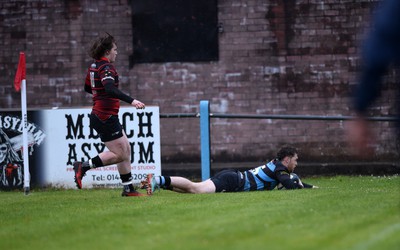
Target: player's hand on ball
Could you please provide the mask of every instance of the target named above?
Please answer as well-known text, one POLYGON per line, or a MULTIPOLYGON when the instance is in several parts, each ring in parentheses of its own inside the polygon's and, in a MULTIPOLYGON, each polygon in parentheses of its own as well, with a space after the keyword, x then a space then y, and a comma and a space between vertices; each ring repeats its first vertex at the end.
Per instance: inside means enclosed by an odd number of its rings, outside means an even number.
POLYGON ((290 179, 295 183, 302 188, 304 188, 304 186, 300 179, 298 175, 294 173, 291 173, 290 175, 290 179))

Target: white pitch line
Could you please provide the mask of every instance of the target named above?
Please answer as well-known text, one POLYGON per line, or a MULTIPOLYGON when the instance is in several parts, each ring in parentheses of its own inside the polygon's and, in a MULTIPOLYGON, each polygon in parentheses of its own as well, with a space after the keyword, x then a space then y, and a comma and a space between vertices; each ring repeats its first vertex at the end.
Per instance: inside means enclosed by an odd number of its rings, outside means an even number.
POLYGON ((395 234, 396 231, 400 231, 400 223, 396 223, 385 228, 376 234, 375 234, 369 238, 369 239, 357 245, 353 248, 352 249, 356 250, 361 249, 359 250, 364 250, 368 249, 372 245, 384 239, 388 236, 392 234, 395 234))

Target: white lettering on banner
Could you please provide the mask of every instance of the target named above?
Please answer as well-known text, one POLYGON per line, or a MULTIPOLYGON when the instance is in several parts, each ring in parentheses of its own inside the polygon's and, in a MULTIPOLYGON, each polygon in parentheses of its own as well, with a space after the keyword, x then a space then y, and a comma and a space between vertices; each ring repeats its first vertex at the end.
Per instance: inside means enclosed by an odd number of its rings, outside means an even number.
MULTIPOLYGON (((24 125, 20 116, 15 116, 4 113, 0 113, 0 189, 7 189, 22 188, 24 181, 24 169, 23 162, 24 164, 23 143, 23 129, 24 125)), ((47 135, 35 124, 30 122, 26 119, 27 125, 27 133, 28 145, 27 152, 32 156, 34 149, 34 145, 39 146, 47 135)))
MULTIPOLYGON (((49 134, 47 142, 48 150, 53 152, 49 156, 48 162, 51 162, 52 169, 49 170, 46 178, 55 186, 54 180, 58 185, 75 187, 73 180, 73 173, 72 164, 76 161, 86 161, 103 152, 108 151, 107 147, 102 143, 96 131, 90 127, 90 109, 72 109, 64 110, 52 110, 46 115, 49 134), (65 170, 64 173, 60 173, 61 168, 65 170)), ((161 174, 159 111, 158 107, 147 107, 139 111, 133 108, 120 108, 119 119, 131 146, 131 161, 132 173, 135 181, 139 182, 146 177, 148 173, 161 174)), ((83 187, 98 186, 112 187, 119 186, 120 180, 117 165, 112 165, 96 169, 90 170, 83 179, 83 187), (110 182, 115 183, 109 186, 110 182)))
MULTIPOLYGON (((0 115, 0 129, 9 130, 13 132, 17 132, 21 134, 23 133, 23 125, 22 120, 20 117, 16 117, 7 115, 0 115)), ((45 133, 34 124, 30 122, 28 122, 27 128, 27 132, 31 134, 33 136, 33 140, 35 144, 40 145, 46 136, 45 133)))

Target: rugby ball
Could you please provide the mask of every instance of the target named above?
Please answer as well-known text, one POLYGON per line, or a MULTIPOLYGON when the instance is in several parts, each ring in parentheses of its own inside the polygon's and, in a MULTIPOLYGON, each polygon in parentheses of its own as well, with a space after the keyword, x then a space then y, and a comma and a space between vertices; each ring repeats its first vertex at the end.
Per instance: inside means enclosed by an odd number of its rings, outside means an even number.
POLYGON ((293 173, 290 174, 290 179, 294 182, 296 183, 294 184, 299 184, 300 180, 300 179, 297 174, 293 173))
MULTIPOLYGON (((296 185, 298 185, 300 180, 300 179, 297 174, 293 173, 290 174, 290 179, 293 180, 296 185)), ((277 187, 278 191, 279 190, 285 189, 285 188, 280 182, 277 187)))

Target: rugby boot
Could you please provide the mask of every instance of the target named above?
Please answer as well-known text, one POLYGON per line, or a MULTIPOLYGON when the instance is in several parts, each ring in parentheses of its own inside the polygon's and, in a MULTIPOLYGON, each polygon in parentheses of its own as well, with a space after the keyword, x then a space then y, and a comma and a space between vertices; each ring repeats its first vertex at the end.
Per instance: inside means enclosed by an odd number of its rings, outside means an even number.
POLYGON ((82 162, 81 162, 78 161, 73 163, 74 175, 74 180, 76 184, 78 189, 82 189, 82 179, 85 175, 85 173, 82 168, 82 162))
POLYGON ((154 193, 155 189, 160 189, 160 187, 157 183, 154 175, 152 174, 148 174, 146 180, 147 178, 147 182, 146 189, 148 195, 152 195, 154 193))
POLYGON ((128 191, 124 190, 123 191, 121 195, 121 196, 125 197, 132 196, 137 197, 144 196, 148 196, 146 195, 141 193, 135 190, 128 191))

